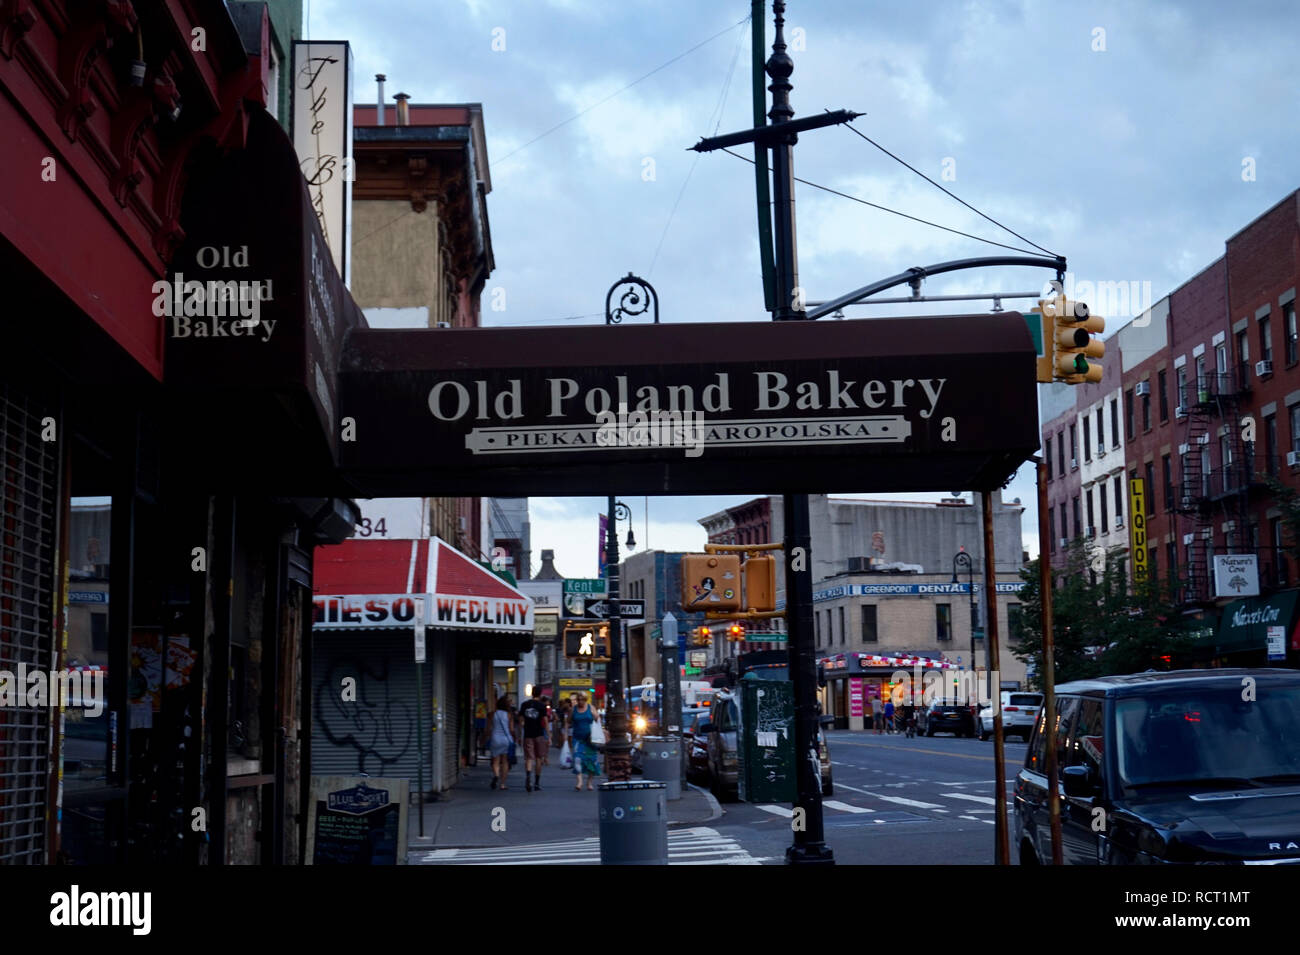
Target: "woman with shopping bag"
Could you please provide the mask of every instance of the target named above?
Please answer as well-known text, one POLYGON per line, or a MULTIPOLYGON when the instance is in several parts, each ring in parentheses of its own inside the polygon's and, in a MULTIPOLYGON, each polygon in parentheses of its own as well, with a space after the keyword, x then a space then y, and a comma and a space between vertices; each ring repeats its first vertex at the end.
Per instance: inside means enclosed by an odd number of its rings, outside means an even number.
POLYGON ((579 693, 577 703, 572 715, 573 763, 573 770, 578 779, 574 790, 582 791, 584 776, 587 776, 587 790, 594 790, 594 777, 600 773, 598 758, 597 741, 603 742, 604 734, 594 710, 589 704, 585 693, 579 693))
POLYGON ((507 789, 506 779, 516 746, 514 728, 514 720, 511 712, 508 695, 504 695, 499 698, 490 726, 489 748, 493 775, 490 789, 507 789))

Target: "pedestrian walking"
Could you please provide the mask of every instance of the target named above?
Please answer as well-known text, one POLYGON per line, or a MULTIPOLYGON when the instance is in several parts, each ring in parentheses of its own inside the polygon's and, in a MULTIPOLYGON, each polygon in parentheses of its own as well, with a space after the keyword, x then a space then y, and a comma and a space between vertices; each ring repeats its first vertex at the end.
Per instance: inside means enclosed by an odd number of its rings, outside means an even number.
POLYGON ((589 704, 586 693, 578 693, 577 703, 572 714, 573 770, 578 779, 574 790, 582 791, 584 778, 587 777, 587 790, 594 790, 594 777, 599 774, 598 751, 591 741, 592 727, 597 718, 594 708, 589 704))
POLYGON ((884 724, 888 733, 893 734, 895 730, 894 722, 895 712, 895 705, 891 697, 884 703, 884 724))
POLYGON ((871 704, 874 732, 878 735, 882 732, 883 712, 883 707, 880 698, 877 696, 872 698, 871 704))
POLYGON ((515 739, 513 722, 508 695, 503 695, 498 699, 491 723, 489 746, 493 776, 491 789, 507 789, 506 780, 509 769, 509 753, 515 739))
POLYGON ((532 690, 532 698, 521 705, 519 712, 523 741, 526 775, 526 791, 540 790, 540 771, 546 756, 547 746, 547 707, 541 699, 541 686, 535 685, 532 690))

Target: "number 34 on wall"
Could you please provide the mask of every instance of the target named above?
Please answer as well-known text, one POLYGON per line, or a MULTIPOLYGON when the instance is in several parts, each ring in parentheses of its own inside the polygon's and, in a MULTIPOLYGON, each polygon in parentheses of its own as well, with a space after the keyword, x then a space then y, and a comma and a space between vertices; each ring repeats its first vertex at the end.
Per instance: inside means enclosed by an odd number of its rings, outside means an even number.
POLYGON ((372 523, 369 518, 365 518, 357 525, 356 534, 360 537, 367 538, 373 535, 387 537, 386 518, 381 517, 372 527, 372 523))

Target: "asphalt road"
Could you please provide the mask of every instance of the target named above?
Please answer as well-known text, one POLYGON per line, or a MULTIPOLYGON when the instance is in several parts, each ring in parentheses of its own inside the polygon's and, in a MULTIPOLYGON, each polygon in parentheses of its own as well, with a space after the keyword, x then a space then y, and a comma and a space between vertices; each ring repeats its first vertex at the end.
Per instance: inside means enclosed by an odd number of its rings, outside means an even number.
MULTIPOLYGON (((835 794, 823 798, 825 839, 839 864, 882 865, 993 864, 995 850, 993 741, 939 735, 931 738, 843 731, 828 733, 835 794)), ((724 803, 725 816, 710 824, 720 834, 731 839, 764 864, 783 864, 785 850, 792 842, 790 806, 773 804, 764 806, 735 802, 724 803)), ((1017 739, 1006 743, 1008 832, 1014 835, 1011 794, 1015 776, 1024 760, 1025 745, 1017 739)))

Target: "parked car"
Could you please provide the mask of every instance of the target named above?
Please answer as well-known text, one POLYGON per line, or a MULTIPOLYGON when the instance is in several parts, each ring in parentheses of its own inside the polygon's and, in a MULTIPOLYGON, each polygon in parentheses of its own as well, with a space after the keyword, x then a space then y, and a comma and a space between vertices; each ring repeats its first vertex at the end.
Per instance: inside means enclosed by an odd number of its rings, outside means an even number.
MULTIPOLYGON (((1042 705, 1043 695, 1035 692, 1004 691, 1000 693, 1004 739, 1017 734, 1027 743, 1037 720, 1038 712, 1042 705)), ((980 710, 978 717, 979 739, 988 740, 994 733, 994 711, 990 704, 980 710)))
POLYGON ((1014 793, 1015 835, 1021 865, 1051 862, 1045 746, 1055 745, 1060 776, 1061 840, 1064 862, 1072 864, 1205 863, 1234 864, 1300 864, 1300 745, 1300 671, 1262 668, 1154 672, 1077 681, 1056 687, 1056 734, 1047 732, 1048 715, 1041 710, 1014 793))
POLYGON ((711 731, 709 708, 698 707, 683 710, 682 737, 683 779, 689 782, 703 781, 707 784, 709 774, 706 730, 711 731))
POLYGON ((921 709, 918 715, 918 731, 931 738, 937 732, 950 732, 957 736, 968 736, 972 737, 976 736, 974 710, 971 705, 946 704, 935 702, 921 709))

